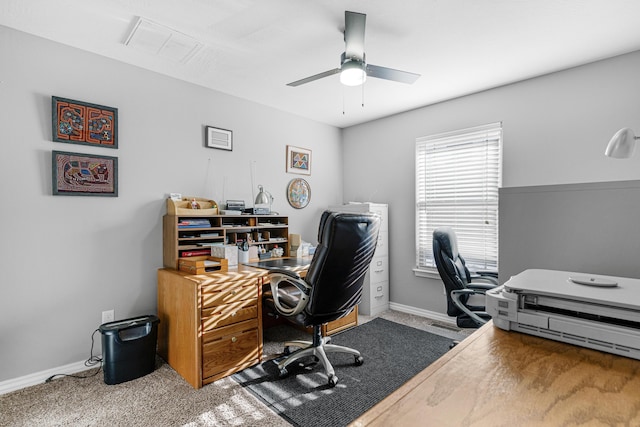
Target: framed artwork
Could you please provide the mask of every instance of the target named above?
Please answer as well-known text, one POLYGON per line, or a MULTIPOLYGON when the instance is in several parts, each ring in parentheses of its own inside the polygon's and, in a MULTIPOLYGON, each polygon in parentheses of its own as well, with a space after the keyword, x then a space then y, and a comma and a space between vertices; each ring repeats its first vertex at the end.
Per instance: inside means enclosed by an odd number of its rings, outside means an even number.
POLYGON ((206 126, 206 147, 230 151, 232 151, 232 131, 230 130, 222 129, 209 126, 206 126))
POLYGON ((287 187, 287 199, 290 205, 296 209, 300 209, 305 208, 309 204, 311 197, 311 189, 309 183, 305 180, 301 178, 297 178, 290 181, 287 187))
POLYGON ((87 196, 99 196, 118 197, 118 158, 116 157, 57 151, 52 151, 52 195, 87 196))
POLYGON ((98 146, 118 149, 118 112, 117 108, 105 106, 52 96, 52 131, 53 141, 76 144, 98 146))
POLYGON ((306 149, 287 145, 287 153, 286 160, 287 158, 286 172, 291 173, 309 175, 311 174, 311 150, 306 149))

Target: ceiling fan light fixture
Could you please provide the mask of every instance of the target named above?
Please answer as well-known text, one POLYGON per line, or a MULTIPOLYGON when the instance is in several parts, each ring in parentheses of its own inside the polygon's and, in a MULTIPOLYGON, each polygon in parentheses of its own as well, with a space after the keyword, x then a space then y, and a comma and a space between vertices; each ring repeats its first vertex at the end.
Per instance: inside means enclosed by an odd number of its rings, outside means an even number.
POLYGON ((355 60, 350 60, 343 63, 341 67, 340 78, 341 83, 347 86, 355 86, 362 85, 366 80, 367 75, 365 70, 366 66, 363 62, 355 60))

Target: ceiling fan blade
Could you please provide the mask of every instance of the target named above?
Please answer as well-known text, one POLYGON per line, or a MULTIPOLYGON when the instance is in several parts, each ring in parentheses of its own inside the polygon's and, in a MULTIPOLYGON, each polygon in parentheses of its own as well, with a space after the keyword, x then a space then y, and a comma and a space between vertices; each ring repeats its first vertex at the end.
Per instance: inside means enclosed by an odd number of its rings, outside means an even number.
POLYGON ((345 29, 344 33, 345 47, 345 54, 346 58, 351 59, 356 58, 364 62, 364 42, 366 18, 366 14, 345 11, 345 29))
POLYGON ((420 76, 420 74, 417 74, 390 68, 367 64, 366 69, 367 76, 370 77, 378 78, 400 82, 409 84, 413 84, 420 76))
POLYGON ((331 70, 327 71, 326 71, 309 77, 292 82, 287 84, 287 86, 291 86, 294 87, 311 82, 316 80, 336 74, 340 72, 340 68, 339 68, 331 70))

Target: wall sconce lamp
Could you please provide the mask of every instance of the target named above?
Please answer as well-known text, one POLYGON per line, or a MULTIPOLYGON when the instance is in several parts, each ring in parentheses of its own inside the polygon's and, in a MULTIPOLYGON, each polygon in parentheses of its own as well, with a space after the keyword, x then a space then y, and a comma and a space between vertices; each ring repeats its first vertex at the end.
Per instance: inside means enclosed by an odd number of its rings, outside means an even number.
POLYGON ((271 213, 271 206, 274 199, 270 192, 265 191, 262 185, 258 185, 259 192, 255 199, 254 206, 254 214, 267 214, 271 213), (268 205, 268 208, 265 206, 268 205))
POLYGON ((605 156, 616 158, 627 158, 631 157, 634 151, 636 140, 640 139, 640 137, 636 136, 631 128, 623 128, 616 132, 609 142, 605 151, 605 156))

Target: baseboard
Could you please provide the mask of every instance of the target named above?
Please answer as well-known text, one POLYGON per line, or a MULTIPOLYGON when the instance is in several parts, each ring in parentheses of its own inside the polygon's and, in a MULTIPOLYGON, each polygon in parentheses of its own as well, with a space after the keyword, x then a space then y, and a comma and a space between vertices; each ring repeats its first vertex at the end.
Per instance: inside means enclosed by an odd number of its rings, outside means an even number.
POLYGON ((444 314, 427 310, 421 309, 414 307, 400 304, 392 302, 390 302, 390 309, 397 311, 415 315, 428 318, 443 323, 447 324, 456 325, 456 322, 450 317, 444 314))
POLYGON ((59 367, 38 372, 13 379, 0 382, 0 395, 38 384, 44 383, 46 379, 53 375, 60 374, 74 374, 88 369, 84 360, 59 367))

